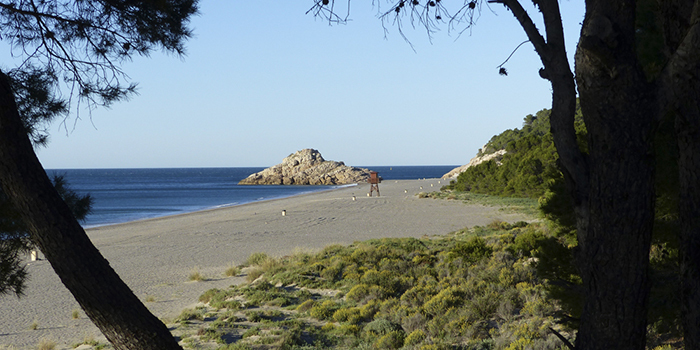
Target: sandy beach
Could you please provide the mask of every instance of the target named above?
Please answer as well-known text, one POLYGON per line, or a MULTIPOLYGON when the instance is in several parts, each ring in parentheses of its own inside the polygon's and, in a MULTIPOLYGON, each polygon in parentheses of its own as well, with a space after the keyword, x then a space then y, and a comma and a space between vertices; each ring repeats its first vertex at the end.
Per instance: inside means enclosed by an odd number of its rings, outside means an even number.
MULTIPOLYGON (((90 229, 88 233, 93 242, 125 281, 155 315, 167 321, 178 315, 182 310, 195 304, 200 294, 211 288, 223 288, 243 281, 243 277, 224 277, 223 273, 228 266, 243 263, 252 252, 264 252, 272 256, 285 256, 300 250, 315 251, 331 244, 350 244, 356 241, 385 237, 418 237, 444 234, 467 227, 487 224, 495 220, 513 222, 528 219, 524 216, 499 212, 497 208, 465 204, 458 201, 420 199, 414 194, 439 190, 439 179, 421 180, 386 181, 380 184, 381 197, 367 197, 369 185, 365 184, 287 198, 90 229), (202 282, 188 282, 188 276, 195 268, 208 279, 202 282)), ((56 341, 59 349, 68 349, 87 338, 105 342, 104 338, 87 318, 57 277, 46 260, 28 262, 29 279, 25 296, 20 299, 10 295, 0 297, 0 349, 34 349, 41 339, 56 341), (80 310, 78 319, 72 318, 73 310, 80 310), (36 323, 37 329, 29 329, 32 323, 36 323)))

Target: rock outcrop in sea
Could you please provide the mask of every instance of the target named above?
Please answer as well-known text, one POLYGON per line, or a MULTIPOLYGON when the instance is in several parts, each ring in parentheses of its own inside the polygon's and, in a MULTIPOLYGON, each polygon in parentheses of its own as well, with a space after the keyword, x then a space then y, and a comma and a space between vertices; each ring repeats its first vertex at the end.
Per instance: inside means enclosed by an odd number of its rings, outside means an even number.
POLYGON ((365 182, 369 179, 370 171, 367 169, 348 166, 342 162, 332 161, 328 161, 323 158, 319 151, 312 149, 303 149, 283 159, 282 163, 253 174, 240 181, 239 184, 244 185, 264 184, 273 185, 338 185, 365 182))
MULTIPOLYGON (((465 165, 458 167, 454 169, 442 176, 442 179, 456 179, 461 173, 465 171, 470 167, 475 166, 482 163, 487 161, 494 160, 500 165, 500 161, 506 153, 506 149, 502 149, 496 151, 493 153, 478 155, 471 159, 469 163, 465 165)), ((486 144, 485 146, 481 149, 486 149, 486 144)))

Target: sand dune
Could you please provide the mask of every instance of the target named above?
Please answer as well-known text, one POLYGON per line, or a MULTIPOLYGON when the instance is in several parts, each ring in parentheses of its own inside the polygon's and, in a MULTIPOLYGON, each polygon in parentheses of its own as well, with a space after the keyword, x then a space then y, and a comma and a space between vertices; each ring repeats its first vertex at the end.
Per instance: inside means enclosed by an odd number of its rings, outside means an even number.
MULTIPOLYGON (((333 243, 346 244, 378 237, 414 237, 443 234, 466 227, 485 225, 495 220, 513 221, 524 220, 523 216, 502 213, 496 208, 464 204, 460 202, 417 198, 415 193, 439 189, 438 179, 402 181, 386 181, 380 184, 381 197, 366 197, 370 186, 365 184, 329 191, 232 207, 89 229, 88 234, 94 243, 126 282, 154 313, 165 320, 174 318, 185 308, 194 304, 201 293, 210 288, 223 288, 242 281, 241 277, 225 278, 222 273, 231 263, 242 264, 252 252, 265 252, 273 256, 284 256, 299 250, 314 251, 333 243), (189 282, 188 275, 195 268, 209 279, 203 282, 189 282)), ((0 297, 0 347, 34 348, 42 338, 56 341, 60 348, 68 348, 88 337, 105 340, 81 310, 79 319, 72 319, 72 312, 80 308, 44 259, 27 263, 30 276, 26 295, 20 299, 10 296, 0 297), (39 327, 34 330, 28 329, 33 322, 39 327)))

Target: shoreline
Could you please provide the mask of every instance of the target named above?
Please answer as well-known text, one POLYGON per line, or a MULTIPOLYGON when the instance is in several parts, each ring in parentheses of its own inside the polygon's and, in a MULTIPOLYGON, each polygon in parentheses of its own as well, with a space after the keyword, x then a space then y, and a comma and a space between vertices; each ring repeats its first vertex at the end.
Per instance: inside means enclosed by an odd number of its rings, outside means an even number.
MULTIPOLYGON (((264 252, 271 256, 278 257, 301 251, 317 251, 331 244, 348 244, 373 238, 396 237, 420 237, 446 234, 467 227, 486 225, 495 220, 514 222, 528 219, 522 215, 499 212, 498 208, 466 204, 456 201, 417 198, 417 192, 439 191, 440 179, 420 180, 385 180, 379 185, 381 196, 366 197, 370 184, 365 184, 225 207, 92 228, 85 231, 114 269, 152 312, 166 322, 175 318, 183 310, 197 303, 199 295, 210 288, 224 288, 244 281, 243 277, 223 277, 224 270, 232 264, 242 264, 254 252, 264 252), (195 269, 209 279, 203 282, 190 282, 187 275, 195 269)), ((45 259, 26 264, 29 274, 26 295, 20 299, 7 295, 0 299, 0 348, 12 346, 18 349, 35 348, 40 339, 50 339, 58 344, 57 349, 67 349, 88 337, 104 343, 104 338, 80 309, 78 320, 71 317, 72 311, 80 308, 62 284, 45 259), (29 330, 29 325, 35 321, 38 326, 36 330, 29 330)))
MULTIPOLYGON (((348 184, 344 185, 329 185, 331 188, 314 191, 310 191, 284 196, 247 201, 242 203, 224 204, 217 205, 194 210, 192 211, 186 211, 175 213, 142 218, 138 219, 121 222, 100 224, 85 226, 82 228, 86 231, 98 228, 135 223, 163 218, 168 218, 183 215, 187 215, 199 212, 222 209, 235 207, 264 202, 296 197, 337 190, 341 188, 358 186, 360 184, 348 184)), ((294 185, 283 185, 286 186, 296 186, 294 185)), ((298 185, 302 187, 306 185, 298 185)))

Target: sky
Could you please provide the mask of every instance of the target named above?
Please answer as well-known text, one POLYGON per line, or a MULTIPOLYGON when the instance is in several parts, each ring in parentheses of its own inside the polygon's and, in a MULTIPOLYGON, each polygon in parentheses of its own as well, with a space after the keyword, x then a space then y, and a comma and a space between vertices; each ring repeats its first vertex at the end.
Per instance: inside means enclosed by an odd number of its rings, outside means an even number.
MULTIPOLYGON (((492 136, 507 129, 520 128, 524 117, 551 106, 551 85, 537 75, 541 64, 530 42, 520 47, 505 65, 509 76, 499 76, 497 68, 526 37, 513 15, 500 5, 483 3, 477 25, 461 34, 443 27, 429 38, 424 28, 412 28, 406 20, 403 29, 411 44, 404 40, 394 23, 386 23, 386 34, 377 13, 389 9, 385 2, 352 0, 349 23, 332 25, 307 13, 313 0, 279 1, 201 0, 199 14, 190 21, 195 34, 188 42, 184 57, 158 51, 147 57, 137 57, 122 66, 132 81, 138 83, 139 94, 106 110, 80 111, 50 126, 50 145, 37 151, 40 160, 47 169, 84 168, 234 167, 268 167, 279 163, 289 154, 305 148, 318 149, 326 160, 342 161, 352 166, 465 165, 492 136)), ((561 0, 561 6, 569 55, 572 59, 584 11, 582 1, 561 0)), ((528 8, 534 19, 540 12, 528 8)))

